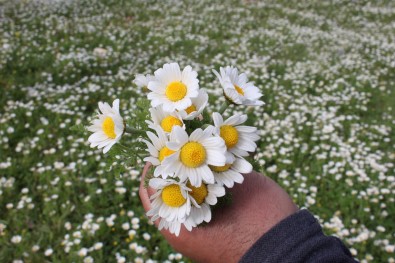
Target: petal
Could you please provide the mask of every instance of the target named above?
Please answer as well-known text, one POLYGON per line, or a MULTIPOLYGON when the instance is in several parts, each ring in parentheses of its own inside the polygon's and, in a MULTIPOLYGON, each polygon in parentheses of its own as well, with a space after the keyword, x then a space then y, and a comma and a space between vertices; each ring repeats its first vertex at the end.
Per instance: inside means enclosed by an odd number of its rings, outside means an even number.
POLYGON ((190 136, 189 139, 189 141, 194 141, 196 142, 200 140, 200 139, 203 135, 203 130, 199 128, 199 129, 194 130, 190 136))
POLYGON ((181 148, 182 145, 180 143, 176 142, 167 142, 166 145, 166 147, 170 149, 170 150, 177 151, 181 148))
POLYGON ((107 153, 116 142, 114 141, 110 143, 104 147, 103 152, 105 155, 107 153))
POLYGON ((173 141, 177 141, 181 144, 183 145, 184 144, 187 142, 188 142, 189 138, 187 133, 183 128, 179 126, 175 126, 172 131, 170 135, 170 140, 173 141))
POLYGON ((206 149, 206 153, 207 157, 206 161, 209 165, 220 166, 224 166, 226 163, 226 157, 225 152, 220 151, 216 150, 206 149))
POLYGON ((240 137, 238 142, 236 146, 238 148, 246 151, 253 152, 254 152, 257 147, 256 143, 252 141, 245 139, 244 139, 240 137))
POLYGON ((248 173, 252 172, 253 168, 251 164, 243 158, 236 158, 236 160, 232 165, 232 169, 240 173, 248 173))
POLYGON ((239 126, 235 127, 237 131, 242 132, 249 133, 253 133, 257 131, 257 128, 256 127, 248 126, 239 126))
MULTIPOLYGON (((214 178, 214 174, 213 173, 207 165, 202 165, 204 166, 199 167, 199 172, 202 178, 205 182, 209 184, 213 184, 215 182, 214 178)), ((200 184, 199 185, 200 187, 200 184)))
POLYGON ((160 162, 158 159, 151 156, 147 157, 145 157, 144 160, 146 162, 150 162, 153 166, 157 166, 161 163, 160 162))
POLYGON ((229 153, 230 152, 235 155, 240 157, 244 157, 249 155, 248 152, 237 147, 232 147, 234 148, 229 149, 229 153))
POLYGON ((219 112, 214 112, 212 116, 214 123, 215 127, 221 127, 223 123, 223 119, 221 115, 222 114, 217 113, 219 112))
POLYGON ((109 138, 104 134, 104 133, 100 131, 100 132, 93 133, 93 134, 89 136, 88 141, 92 143, 93 142, 100 142, 105 140, 109 138))
POLYGON ((117 99, 113 101, 113 108, 112 106, 113 110, 114 111, 118 114, 119 114, 119 107, 120 101, 121 100, 117 99))
POLYGON ((224 140, 220 137, 216 136, 211 136, 211 137, 204 139, 200 141, 202 145, 206 148, 217 148, 217 150, 221 151, 225 151, 226 149, 224 140))
POLYGON ((158 137, 154 134, 151 132, 149 131, 148 130, 147 135, 151 141, 153 145, 157 150, 161 150, 161 144, 158 137))

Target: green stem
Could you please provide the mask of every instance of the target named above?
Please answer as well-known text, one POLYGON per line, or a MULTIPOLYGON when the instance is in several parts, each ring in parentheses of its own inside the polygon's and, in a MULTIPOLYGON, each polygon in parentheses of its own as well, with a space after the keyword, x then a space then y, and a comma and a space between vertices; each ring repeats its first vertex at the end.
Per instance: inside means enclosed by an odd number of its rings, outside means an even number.
POLYGON ((144 156, 143 158, 140 154, 136 153, 136 156, 141 160, 139 161, 143 161, 144 160, 144 156))
MULTIPOLYGON (((126 151, 128 152, 131 148, 124 145, 120 143, 117 144, 126 151)), ((134 152, 135 155, 142 161, 143 161, 144 157, 140 155, 140 152, 134 152)))
POLYGON ((137 134, 135 133, 140 134, 144 134, 144 136, 146 132, 142 130, 129 127, 126 127, 125 130, 125 132, 132 134, 137 134))
POLYGON ((124 145, 120 143, 118 143, 119 146, 125 150, 129 150, 129 148, 124 145))
POLYGON ((227 99, 226 101, 225 99, 225 101, 221 106, 219 110, 219 113, 222 115, 228 107, 230 104, 227 99))

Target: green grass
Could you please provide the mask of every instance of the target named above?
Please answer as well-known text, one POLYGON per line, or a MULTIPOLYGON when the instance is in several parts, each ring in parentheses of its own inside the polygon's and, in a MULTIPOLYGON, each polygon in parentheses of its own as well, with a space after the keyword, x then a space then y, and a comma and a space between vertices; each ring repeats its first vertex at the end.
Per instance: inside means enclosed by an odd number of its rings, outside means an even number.
MULTIPOLYGON (((306 1, 227 1, 220 3, 209 1, 186 1, 167 3, 160 1, 136 1, 85 0, 60 2, 18 1, 3 1, 0 6, 3 11, 0 29, 0 221, 6 228, 0 232, 0 262, 22 259, 26 262, 83 262, 85 257, 77 255, 81 248, 92 248, 96 242, 103 242, 103 248, 87 253, 97 262, 114 262, 118 253, 131 261, 137 258, 161 261, 189 261, 174 253, 154 227, 148 224, 138 197, 139 176, 143 163, 129 167, 109 170, 105 156, 100 151, 89 149, 87 135, 72 129, 75 124, 87 124, 96 111, 98 102, 121 98, 122 115, 132 123, 136 102, 147 94, 140 94, 132 82, 137 73, 152 73, 166 62, 177 61, 182 67, 190 65, 199 72, 200 87, 217 91, 221 88, 210 69, 234 64, 263 91, 264 107, 248 111, 250 116, 249 124, 258 126, 263 133, 256 156, 256 169, 273 178, 288 191, 300 207, 307 207, 319 217, 326 233, 339 235, 360 261, 375 262, 394 262, 395 256, 391 249, 395 244, 393 219, 395 215, 394 197, 395 123, 394 26, 395 7, 391 1, 338 1, 332 2, 306 1), (134 219, 141 221, 135 227, 136 234, 131 238, 121 225, 134 219), (92 50, 98 47, 106 48, 107 54, 103 57, 96 56, 92 50), (145 249, 139 254, 128 246, 134 242, 145 249), (14 235, 21 235, 22 241, 17 244, 10 242, 14 235), (114 226, 109 226, 105 220, 115 214, 114 226), (53 255, 45 256, 44 251, 53 248, 53 255), (123 186, 127 191, 122 194, 115 190, 123 186), (33 245, 40 245, 37 252, 32 251, 33 245), (143 239, 144 233, 150 234, 150 240, 143 239)), ((219 107, 220 101, 213 97, 211 107, 219 107)), ((126 137, 122 140, 127 144, 132 138, 126 137)))

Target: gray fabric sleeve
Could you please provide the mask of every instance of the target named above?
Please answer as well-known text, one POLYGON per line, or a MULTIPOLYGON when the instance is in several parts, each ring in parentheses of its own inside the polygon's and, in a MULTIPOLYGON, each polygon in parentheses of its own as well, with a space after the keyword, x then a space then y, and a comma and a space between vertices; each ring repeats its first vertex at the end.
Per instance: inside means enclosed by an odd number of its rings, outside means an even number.
POLYGON ((356 262, 351 255, 349 251, 338 238, 331 236, 327 236, 323 233, 319 222, 315 219, 311 213, 306 210, 301 210, 283 220, 262 236, 247 252, 241 259, 239 263, 253 263, 264 262, 273 263, 277 262, 308 263, 317 262, 322 263, 351 262, 356 262))

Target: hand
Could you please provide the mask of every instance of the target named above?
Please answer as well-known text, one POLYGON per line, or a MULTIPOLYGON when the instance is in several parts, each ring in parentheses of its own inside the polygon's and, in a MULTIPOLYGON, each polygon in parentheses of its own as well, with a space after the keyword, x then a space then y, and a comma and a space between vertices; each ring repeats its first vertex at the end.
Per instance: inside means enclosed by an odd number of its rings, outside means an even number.
MULTIPOLYGON (((173 248, 187 257, 198 262, 237 262, 260 237, 283 219, 296 212, 298 209, 286 192, 271 179, 253 171, 252 173, 244 175, 244 182, 241 184, 237 184, 232 188, 226 190, 232 193, 232 200, 231 204, 217 209, 213 211, 212 221, 204 226, 195 228, 190 232, 183 227, 178 237, 165 230, 160 231, 173 248)), ((140 197, 145 210, 147 211, 152 207, 149 198, 156 191, 149 187, 144 189, 144 178, 152 164, 147 163, 144 168, 139 191, 140 197)), ((158 226, 158 221, 154 223, 158 226)))

